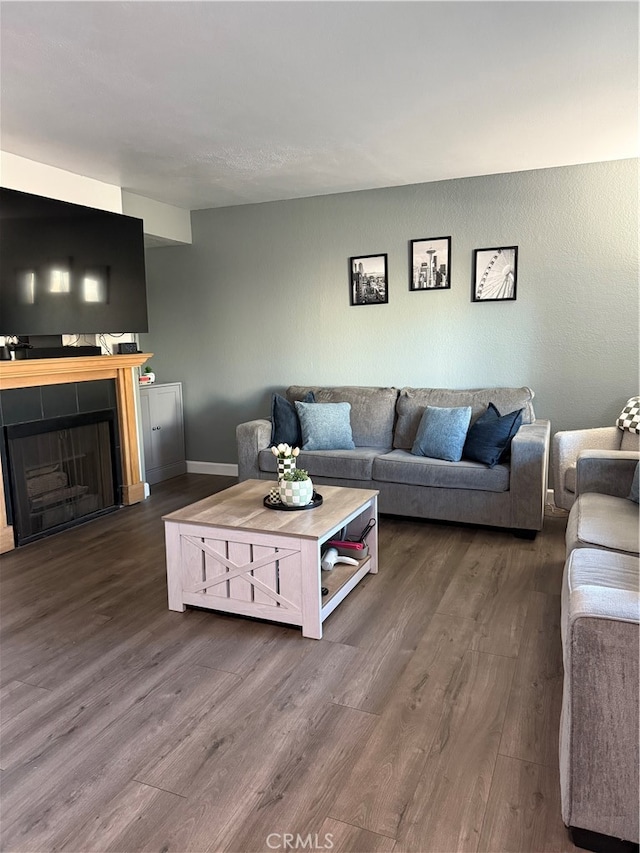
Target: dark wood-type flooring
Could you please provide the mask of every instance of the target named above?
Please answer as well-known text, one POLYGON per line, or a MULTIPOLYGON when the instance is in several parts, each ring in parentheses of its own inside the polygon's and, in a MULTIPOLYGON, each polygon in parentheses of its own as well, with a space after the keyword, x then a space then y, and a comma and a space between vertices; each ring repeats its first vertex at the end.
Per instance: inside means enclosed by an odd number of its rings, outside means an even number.
POLYGON ((470 851, 574 851, 560 818, 557 746, 562 679, 559 624, 565 520, 550 517, 535 542, 517 539, 507 532, 383 517, 380 521, 380 574, 368 576, 327 620, 322 641, 304 639, 298 629, 189 609, 184 614, 167 611, 162 515, 232 484, 230 478, 185 475, 154 487, 150 500, 4 555, 0 561, 2 851, 177 851, 262 851, 292 849, 347 851, 470 851))

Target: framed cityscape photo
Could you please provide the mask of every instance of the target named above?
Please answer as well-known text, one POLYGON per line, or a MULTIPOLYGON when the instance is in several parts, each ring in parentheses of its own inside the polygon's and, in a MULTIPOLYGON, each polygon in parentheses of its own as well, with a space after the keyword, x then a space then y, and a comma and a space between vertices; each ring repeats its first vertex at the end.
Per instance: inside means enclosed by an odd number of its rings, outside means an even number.
POLYGON ((350 303, 353 306, 383 304, 388 303, 387 254, 375 254, 377 255, 354 256, 349 258, 350 282, 350 303))
POLYGON ((450 257, 451 253, 451 237, 444 237, 419 239, 410 241, 410 280, 409 287, 410 291, 419 291, 449 289, 451 285, 450 257))
POLYGON ((489 301, 516 301, 517 273, 518 246, 495 248, 474 249, 473 267, 472 302, 489 301))

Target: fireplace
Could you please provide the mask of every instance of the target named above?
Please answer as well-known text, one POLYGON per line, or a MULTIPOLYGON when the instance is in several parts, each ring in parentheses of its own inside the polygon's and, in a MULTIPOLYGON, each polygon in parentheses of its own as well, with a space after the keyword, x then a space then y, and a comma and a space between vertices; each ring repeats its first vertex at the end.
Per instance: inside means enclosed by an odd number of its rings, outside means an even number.
POLYGON ((120 502, 120 475, 116 450, 115 413, 112 409, 19 424, 5 427, 13 526, 17 545, 22 545, 117 509, 120 502))
MULTIPOLYGON (((68 397, 63 386, 71 384, 77 386, 76 397, 79 412, 85 409, 113 408, 116 414, 117 426, 116 435, 119 445, 116 449, 116 469, 121 472, 121 492, 116 497, 125 507, 137 503, 145 498, 145 485, 142 480, 136 409, 136 395, 137 375, 134 371, 151 357, 153 353, 136 353, 123 355, 43 359, 28 359, 20 361, 0 362, 0 398, 6 390, 19 391, 40 387, 40 404, 24 399, 14 400, 19 409, 25 408, 24 416, 10 419, 14 423, 35 420, 47 415, 47 407, 58 407, 68 397), (112 383, 114 400, 103 406, 89 405, 89 399, 93 399, 97 381, 108 380, 112 383)), ((0 490, 0 554, 16 547, 12 518, 13 509, 10 501, 4 500, 9 491, 8 462, 5 452, 5 442, 0 440, 0 473, 3 486, 0 490)), ((5 427, 9 425, 3 398, 0 402, 0 411, 5 427)), ((51 417, 69 413, 57 411, 49 413, 51 417)))

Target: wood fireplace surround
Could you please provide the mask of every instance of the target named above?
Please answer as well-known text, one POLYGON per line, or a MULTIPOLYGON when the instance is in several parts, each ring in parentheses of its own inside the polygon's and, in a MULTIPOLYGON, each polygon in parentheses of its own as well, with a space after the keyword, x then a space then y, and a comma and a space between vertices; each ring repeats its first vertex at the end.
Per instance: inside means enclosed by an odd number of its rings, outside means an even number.
MULTIPOLYGON (((140 473, 140 453, 137 428, 135 388, 137 381, 133 371, 152 357, 151 352, 122 355, 39 359, 30 359, 2 362, 0 366, 0 390, 106 379, 114 379, 116 386, 117 410, 120 435, 120 447, 122 474, 122 502, 126 505, 138 503, 144 498, 144 485, 140 473)), ((0 494, 0 554, 15 548, 12 526, 8 524, 4 493, 2 488, 0 494)), ((4 476, 0 466, 0 474, 4 476)))

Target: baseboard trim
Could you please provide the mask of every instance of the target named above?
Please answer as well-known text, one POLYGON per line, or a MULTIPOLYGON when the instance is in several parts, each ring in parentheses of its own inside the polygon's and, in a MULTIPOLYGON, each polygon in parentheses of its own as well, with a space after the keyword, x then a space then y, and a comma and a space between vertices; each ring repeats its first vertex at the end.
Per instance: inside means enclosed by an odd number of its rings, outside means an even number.
POLYGON ((187 460, 187 473, 192 473, 212 475, 233 476, 238 477, 238 465, 227 463, 219 463, 196 461, 191 461, 187 460))
POLYGON ((546 492, 544 513, 546 517, 566 518, 569 513, 565 510, 556 506, 555 501, 555 494, 553 489, 547 489, 546 492))

